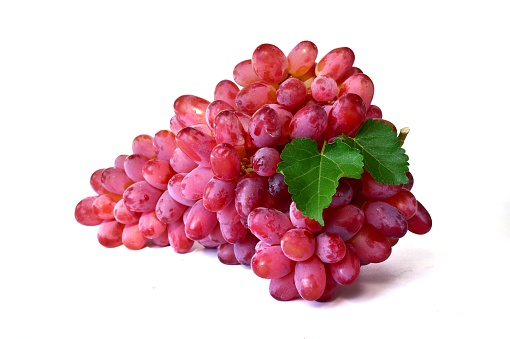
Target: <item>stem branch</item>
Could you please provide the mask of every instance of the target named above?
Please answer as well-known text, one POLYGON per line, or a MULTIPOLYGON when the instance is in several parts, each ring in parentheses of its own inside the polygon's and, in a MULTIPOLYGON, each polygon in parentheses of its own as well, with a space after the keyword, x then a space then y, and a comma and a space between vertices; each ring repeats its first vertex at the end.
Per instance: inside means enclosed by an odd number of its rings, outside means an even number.
POLYGON ((400 143, 401 147, 403 145, 405 140, 407 136, 410 131, 410 128, 408 127, 404 127, 400 129, 400 134, 399 132, 398 136, 400 143))

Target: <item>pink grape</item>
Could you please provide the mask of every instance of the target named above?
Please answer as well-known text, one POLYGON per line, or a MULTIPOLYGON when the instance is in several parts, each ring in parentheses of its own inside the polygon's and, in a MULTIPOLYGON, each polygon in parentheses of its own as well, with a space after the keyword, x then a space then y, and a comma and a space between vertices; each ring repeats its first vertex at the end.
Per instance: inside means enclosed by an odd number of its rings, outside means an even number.
POLYGON ((179 253, 186 253, 190 251, 194 245, 195 241, 187 237, 185 231, 185 227, 183 219, 177 219, 179 220, 168 223, 167 228, 167 232, 170 246, 174 249, 174 252, 179 253))
POLYGON ((97 230, 97 238, 99 243, 103 246, 107 248, 113 248, 122 245, 122 236, 124 225, 120 223, 115 220, 103 220, 97 230))
POLYGON ((101 181, 102 173, 104 169, 96 169, 92 174, 90 178, 90 185, 94 192, 98 194, 98 195, 106 193, 108 193, 108 191, 103 185, 101 181))
POLYGON ((275 148, 269 147, 263 147, 258 149, 253 156, 252 161, 253 168, 256 173, 261 176, 268 177, 276 174, 276 171, 278 164, 281 160, 280 156, 280 152, 275 148))
POLYGON ((214 133, 211 129, 207 124, 196 124, 189 126, 189 127, 193 128, 198 131, 203 133, 206 135, 214 138, 214 133))
POLYGON ((181 186, 182 181, 187 173, 177 173, 170 179, 167 186, 167 190, 170 196, 176 201, 183 205, 187 206, 191 206, 195 203, 196 199, 189 199, 184 197, 182 193, 181 186))
POLYGON ((315 254, 322 262, 330 264, 338 262, 343 259, 346 253, 346 246, 344 242, 341 237, 337 234, 333 233, 324 232, 316 236, 316 243, 315 254))
POLYGON ((205 117, 207 125, 210 129, 214 131, 215 125, 215 120, 217 116, 221 111, 228 110, 234 110, 234 108, 228 103, 222 100, 214 100, 208 105, 205 113, 205 117))
POLYGON ((241 86, 245 87, 255 82, 260 82, 261 80, 255 72, 253 68, 251 59, 247 59, 240 62, 234 67, 233 74, 234 82, 241 86))
POLYGON ((221 233, 226 241, 233 244, 241 241, 244 240, 248 232, 248 229, 240 222, 242 221, 237 221, 236 223, 230 224, 219 223, 221 233))
POLYGON ((383 236, 370 226, 364 225, 348 242, 354 247, 360 260, 364 263, 379 263, 388 259, 392 251, 392 247, 388 239, 383 236))
POLYGON ((277 300, 282 301, 288 301, 300 298, 300 296, 295 284, 294 279, 294 271, 292 271, 285 276, 277 278, 274 278, 270 280, 269 288, 269 292, 272 297, 277 300))
POLYGON ((319 258, 314 255, 310 258, 304 261, 297 262, 295 266, 294 277, 296 288, 300 296, 304 299, 310 301, 316 300, 324 293, 326 286, 326 272, 324 264, 320 260, 319 258))
POLYGON ((366 119, 370 118, 374 118, 378 119, 382 118, 382 111, 379 106, 373 104, 369 106, 368 107, 366 110, 366 119))
POLYGON ((362 70, 357 67, 353 66, 354 67, 351 67, 345 72, 343 74, 340 78, 336 79, 337 83, 340 85, 347 79, 354 74, 363 73, 362 70))
POLYGON ((205 112, 210 102, 207 100, 194 95, 183 95, 174 100, 174 109, 175 115, 179 121, 184 127, 202 123, 206 124, 205 116, 205 112))
POLYGON ((235 255, 234 249, 234 245, 229 243, 223 243, 218 246, 217 251, 217 256, 220 262, 227 265, 238 265, 240 264, 235 255))
POLYGON ((240 89, 233 81, 225 79, 217 83, 216 87, 215 87, 213 96, 215 101, 221 100, 221 101, 225 102, 229 105, 234 109, 237 109, 235 102, 235 99, 240 89))
POLYGON ((99 195, 94 201, 92 205, 93 211, 95 215, 102 219, 114 219, 114 208, 117 202, 122 199, 123 196, 110 193, 104 193, 106 194, 99 195))
POLYGON ((110 168, 105 168, 102 172, 101 178, 101 182, 104 188, 108 191, 112 193, 122 195, 126 189, 135 182, 127 176, 124 170, 119 168, 109 167, 110 168))
POLYGON ((149 211, 151 212, 146 212, 142 214, 138 222, 138 226, 141 232, 146 238, 151 239, 155 238, 159 236, 166 231, 167 224, 160 221, 156 215, 155 211, 149 211))
POLYGON ((340 47, 332 50, 323 56, 321 60, 316 64, 315 72, 317 76, 326 75, 331 77, 336 80, 340 79, 346 72, 350 70, 354 62, 355 57, 353 52, 350 48, 346 47, 340 47))
POLYGON ((366 113, 366 109, 361 97, 356 94, 348 93, 339 96, 335 102, 334 102, 328 117, 328 128, 336 135, 346 134, 351 137, 354 137, 357 131, 361 126, 365 120, 366 113))
POLYGON ((243 134, 245 142, 244 147, 246 149, 252 149, 256 147, 253 143, 249 134, 249 126, 251 119, 251 115, 243 112, 237 111, 235 111, 235 113, 241 123, 242 124, 244 133, 243 134))
MULTIPOLYGON (((285 183, 283 174, 279 173, 276 173, 268 178, 268 192, 273 196, 281 200, 287 201, 291 197, 290 193, 289 193, 287 184, 285 183)), ((287 210, 290 206, 291 200, 287 202, 289 202, 287 210)))
POLYGON ((163 192, 144 181, 140 181, 133 184, 126 189, 123 194, 123 199, 126 207, 132 211, 136 212, 140 212, 144 213, 153 211, 160 197, 163 192))
POLYGON ((362 209, 355 205, 350 204, 336 209, 327 209, 324 213, 324 232, 328 232, 337 234, 345 241, 351 239, 361 228, 365 221, 365 215, 362 209))
POLYGON ((132 224, 138 222, 139 219, 142 213, 140 212, 136 212, 132 211, 126 207, 126 206, 123 199, 120 199, 116 204, 113 211, 114 215, 114 217, 119 223, 126 224, 132 224))
POLYGON ((235 197, 234 199, 237 212, 241 218, 247 218, 249 213, 256 208, 262 206, 267 189, 267 181, 254 173, 252 174, 247 174, 238 181, 235 192, 235 197))
POLYGON ((415 215, 408 220, 408 228, 411 233, 422 235, 428 233, 432 227, 432 219, 427 209, 417 200, 417 209, 415 215))
POLYGON ((182 204, 172 198, 168 190, 165 190, 160 197, 155 207, 155 213, 157 218, 162 222, 166 224, 171 223, 169 222, 175 221, 181 218, 184 212, 188 206, 182 204))
POLYGON ((236 208, 235 197, 233 201, 222 209, 216 212, 217 214, 217 218, 220 224, 232 225, 237 223, 241 221, 241 218, 236 208))
POLYGON ((267 104, 272 104, 277 103, 276 88, 265 82, 254 82, 241 89, 237 95, 235 103, 239 110, 246 113, 251 114, 255 113, 259 109, 263 106, 267 104))
POLYGON ((248 232, 243 240, 238 242, 234 243, 234 250, 235 256, 239 263, 243 265, 250 266, 251 264, 251 260, 253 256, 256 252, 255 247, 259 240, 258 238, 254 236, 251 232, 248 232))
POLYGON ((314 140, 319 140, 326 129, 328 122, 328 117, 326 112, 320 104, 311 103, 298 110, 290 121, 289 129, 291 138, 308 138, 314 140))
POLYGON ((351 245, 347 243, 346 248, 345 256, 338 262, 334 263, 328 265, 329 271, 334 280, 339 284, 344 285, 351 285, 358 277, 360 273, 360 262, 355 248, 351 245))
POLYGON ((169 161, 172 168, 176 173, 185 173, 189 172, 198 166, 198 164, 192 160, 189 156, 178 147, 174 151, 169 161))
POLYGON ((332 196, 332 200, 328 208, 336 208, 340 207, 345 206, 350 203, 353 197, 354 192, 351 186, 345 178, 340 178, 335 194, 332 196))
POLYGON ((391 196, 382 200, 387 203, 398 209, 403 215, 405 219, 409 219, 414 216, 417 210, 418 206, 417 201, 413 193, 405 189, 398 190, 398 192, 391 196))
POLYGON ((288 62, 288 73, 295 77, 299 77, 303 75, 311 69, 315 72, 315 61, 318 54, 318 48, 313 42, 309 41, 301 41, 291 50, 287 56, 288 62))
POLYGON ((75 208, 75 220, 79 223, 86 226, 96 226, 100 224, 103 220, 94 212, 93 205, 94 202, 98 196, 94 195, 95 196, 90 196, 86 197, 79 201, 75 208))
POLYGON ((214 138, 192 127, 182 128, 176 136, 176 145, 194 161, 197 165, 210 167, 210 155, 212 148, 217 144, 214 138))
POLYGON ((325 75, 320 75, 315 78, 312 82, 311 87, 311 94, 314 100, 325 103, 335 99, 337 95, 338 91, 338 86, 336 82, 332 77, 325 75))
POLYGON ((117 156, 114 161, 114 167, 117 168, 124 169, 124 165, 125 159, 129 156, 125 154, 122 154, 117 156))
POLYGON ((215 213, 208 210, 204 207, 202 199, 199 199, 191 208, 187 217, 185 221, 185 232, 187 237, 193 240, 199 240, 203 239, 209 235, 213 230, 218 222, 215 213))
POLYGON ((275 245, 271 245, 264 242, 260 240, 259 240, 256 245, 255 247, 255 251, 257 252, 265 248, 270 247, 275 245))
POLYGON ((250 212, 247 218, 248 227, 253 234, 259 239, 270 245, 275 245, 279 244, 283 236, 286 232, 294 227, 290 221, 288 216, 279 210, 263 207, 257 207, 250 212))
POLYGON ((374 86, 372 80, 365 74, 361 73, 357 73, 352 75, 340 84, 338 91, 340 96, 345 93, 353 93, 358 95, 362 98, 364 105, 368 108, 371 104, 374 94, 374 86))
POLYGON ((258 276, 265 279, 272 279, 281 277, 286 275, 292 271, 295 263, 284 254, 280 246, 270 246, 259 250, 253 256, 251 260, 251 267, 254 273, 258 276))
POLYGON ((255 146, 259 148, 266 147, 273 147, 277 145, 282 135, 282 125, 277 112, 269 106, 264 106, 256 111, 250 119, 249 128, 249 133, 255 146))
POLYGON ((275 110, 278 116, 281 128, 281 135, 277 145, 285 145, 291 141, 290 134, 290 123, 293 117, 293 113, 282 105, 278 104, 269 104, 267 106, 275 110))
POLYGON ((294 201, 292 201, 289 208, 289 217, 293 225, 298 228, 302 228, 307 230, 313 234, 317 234, 322 231, 323 227, 319 222, 303 214, 297 207, 294 201))
POLYGON ((141 154, 145 156, 150 159, 156 157, 156 149, 154 146, 153 136, 146 134, 140 134, 133 139, 132 144, 132 154, 141 154))
POLYGON ((216 212, 226 207, 230 202, 234 201, 236 184, 234 181, 223 180, 218 178, 212 177, 205 186, 203 194, 203 203, 205 208, 212 212, 216 212))
POLYGON ((127 224, 124 227, 122 233, 122 244, 127 248, 131 250, 139 250, 145 247, 147 243, 147 239, 141 232, 138 226, 137 222, 129 224, 127 224))
POLYGON ((183 128, 187 126, 179 120, 176 115, 173 115, 170 119, 169 123, 170 129, 171 132, 175 135, 183 128))
POLYGON ((395 194, 402 189, 402 185, 397 185, 383 184, 378 182, 373 178, 371 174, 366 171, 362 173, 361 183, 362 181, 362 194, 365 198, 372 199, 384 199, 389 197, 395 194))
POLYGON ((217 250, 217 249, 219 246, 219 244, 213 241, 207 236, 205 238, 195 241, 206 249, 210 249, 217 250))
POLYGON ((298 228, 293 228, 285 232, 281 238, 281 248, 284 254, 290 259, 296 261, 303 261, 308 259, 315 253, 316 249, 316 240, 313 234, 306 229, 298 228))
POLYGON ((150 239, 152 243, 152 245, 155 245, 161 247, 165 247, 170 245, 169 239, 168 236, 168 227, 166 227, 166 230, 158 236, 150 239))
POLYGON ((288 61, 286 56, 278 47, 271 44, 260 44, 255 50, 252 55, 252 65, 255 72, 259 78, 268 83, 279 83, 285 79, 288 73, 288 61))
POLYGON ((185 199, 192 200, 197 200, 202 198, 205 190, 206 185, 213 176, 212 170, 208 167, 199 166, 192 170, 183 177, 181 183, 181 189, 182 195, 185 199))
POLYGON ((149 160, 143 165, 142 170, 143 179, 153 186, 161 190, 166 190, 167 188, 168 182, 175 173, 169 163, 169 162, 160 159, 154 158, 149 160))
POLYGON ((237 178, 240 174, 241 166, 241 160, 239 155, 233 145, 222 143, 224 144, 217 144, 211 151, 210 157, 211 169, 215 177, 219 179, 226 180, 233 180, 237 178))
POLYGON ((170 159, 176 147, 175 138, 175 134, 169 130, 159 130, 154 136, 153 141, 156 152, 157 158, 165 161, 169 162, 170 159))
MULTIPOLYGON (((305 84, 300 80, 296 78, 288 78, 280 84, 276 92, 278 105, 279 104, 289 108, 296 108, 301 106, 307 99, 307 89, 305 84)), ((335 90, 336 88, 336 81, 335 83, 335 90)))
POLYGON ((315 299, 315 301, 320 302, 328 302, 335 299, 338 285, 337 282, 336 282, 328 269, 326 269, 326 281, 325 288, 323 293, 319 298, 315 299))
POLYGON ((124 170, 129 178, 135 182, 142 181, 144 180, 142 169, 144 165, 149 159, 148 157, 142 154, 137 153, 127 156, 124 162, 124 170))
POLYGON ((216 222, 216 226, 214 228, 207 237, 214 243, 218 245, 225 244, 223 243, 228 243, 223 236, 222 232, 221 231, 220 224, 216 222))
POLYGON ((235 147, 243 147, 245 144, 244 131, 243 126, 241 122, 237 116, 234 110, 226 110, 219 112, 215 119, 214 128, 215 140, 218 145, 224 143, 229 144, 235 147))

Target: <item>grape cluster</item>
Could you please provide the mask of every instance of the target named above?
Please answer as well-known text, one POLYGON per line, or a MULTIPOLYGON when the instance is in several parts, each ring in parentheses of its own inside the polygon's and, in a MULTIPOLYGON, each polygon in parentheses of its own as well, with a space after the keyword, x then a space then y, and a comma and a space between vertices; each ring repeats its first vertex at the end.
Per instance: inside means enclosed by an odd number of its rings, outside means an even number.
POLYGON ((392 123, 383 119, 381 108, 371 103, 375 89, 372 80, 354 65, 354 52, 346 47, 333 49, 317 61, 318 47, 310 41, 301 41, 286 55, 275 45, 263 44, 255 49, 250 59, 239 62, 233 69, 233 80, 221 80, 215 87, 212 102, 194 95, 182 95, 175 100, 169 127, 152 135, 140 134, 132 140, 132 154, 118 156, 111 167, 98 169, 91 175, 90 182, 94 194, 84 198, 76 205, 75 218, 81 225, 98 226, 97 237, 100 244, 110 248, 123 245, 130 250, 138 250, 150 245, 171 246, 176 253, 187 253, 196 245, 215 250, 219 261, 228 265, 247 265, 259 277, 269 280, 269 292, 274 299, 285 301, 300 298, 307 300, 328 301, 334 299, 337 286, 352 284, 357 278, 363 265, 382 262, 390 256, 393 247, 406 233, 425 234, 431 229, 432 221, 428 212, 411 192, 414 180, 408 171, 408 184, 392 185, 378 183, 366 170, 360 179, 341 178, 330 205, 323 211, 324 227, 296 208, 282 174, 277 171, 280 155, 286 144, 297 138, 307 138, 319 141, 330 141, 341 135, 353 136, 368 118, 383 121, 396 129, 392 123))

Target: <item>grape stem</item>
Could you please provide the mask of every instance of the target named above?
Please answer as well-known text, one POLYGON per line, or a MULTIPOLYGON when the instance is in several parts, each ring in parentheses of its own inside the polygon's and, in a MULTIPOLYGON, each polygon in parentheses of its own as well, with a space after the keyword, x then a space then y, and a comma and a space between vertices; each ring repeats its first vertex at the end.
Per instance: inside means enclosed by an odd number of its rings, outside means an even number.
POLYGON ((408 127, 404 127, 400 129, 400 134, 399 132, 398 136, 400 143, 401 147, 403 145, 405 140, 407 136, 410 131, 410 128, 408 127))

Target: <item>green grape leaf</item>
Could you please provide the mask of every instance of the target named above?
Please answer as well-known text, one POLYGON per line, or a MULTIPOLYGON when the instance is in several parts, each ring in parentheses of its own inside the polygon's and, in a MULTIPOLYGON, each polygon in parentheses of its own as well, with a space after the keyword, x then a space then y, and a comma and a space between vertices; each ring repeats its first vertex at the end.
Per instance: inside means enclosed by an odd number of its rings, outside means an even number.
POLYGON ((343 135, 344 142, 353 148, 358 149, 362 154, 365 168, 372 176, 379 183, 395 185, 408 183, 409 178, 405 175, 409 170, 409 159, 401 145, 400 140, 396 132, 392 130, 392 127, 381 121, 372 119, 368 119, 357 132, 354 138, 343 135))
POLYGON ((317 141, 305 138, 296 138, 286 145, 281 154, 282 161, 278 164, 277 171, 283 174, 289 191, 296 206, 304 215, 316 220, 323 226, 322 210, 329 206, 336 191, 339 179, 343 177, 360 178, 363 171, 363 158, 359 151, 342 142, 341 138, 337 138, 334 142, 324 144, 319 153, 317 141))

